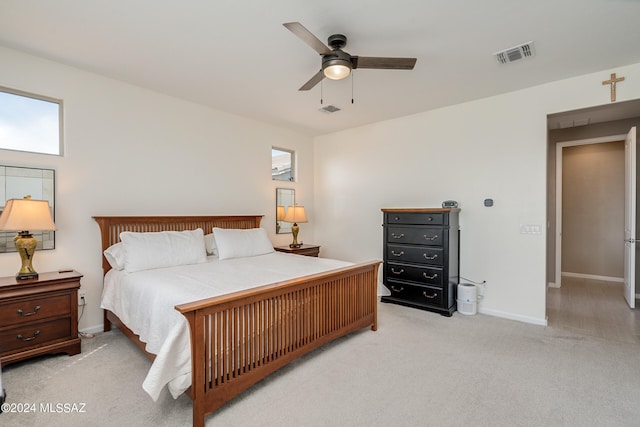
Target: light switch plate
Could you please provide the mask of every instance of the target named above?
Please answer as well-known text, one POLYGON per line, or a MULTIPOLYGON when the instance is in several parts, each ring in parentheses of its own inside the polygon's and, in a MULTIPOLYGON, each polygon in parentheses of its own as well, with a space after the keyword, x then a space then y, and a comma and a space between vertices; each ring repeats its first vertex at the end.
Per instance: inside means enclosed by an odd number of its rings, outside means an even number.
POLYGON ((523 234, 539 235, 542 234, 542 226, 538 224, 521 224, 520 227, 520 233, 523 234))

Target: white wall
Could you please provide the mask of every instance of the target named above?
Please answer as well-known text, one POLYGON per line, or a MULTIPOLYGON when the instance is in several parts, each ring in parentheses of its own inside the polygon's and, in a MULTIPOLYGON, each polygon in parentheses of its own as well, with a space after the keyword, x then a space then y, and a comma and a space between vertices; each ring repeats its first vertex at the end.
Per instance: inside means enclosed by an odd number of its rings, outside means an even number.
MULTIPOLYGON (((0 85, 61 99, 64 103, 65 156, 61 157, 0 150, 0 164, 56 169, 56 250, 38 252, 34 259, 35 270, 42 272, 71 267, 83 273, 82 290, 86 293, 88 304, 80 323, 80 329, 92 330, 102 326, 102 312, 98 308, 102 285, 101 257, 98 226, 92 219, 92 215, 264 214, 262 225, 270 234, 275 245, 287 244, 291 235, 275 235, 275 187, 297 188, 297 201, 305 206, 313 219, 313 152, 311 139, 291 131, 235 116, 11 50, 0 47, 0 85), (272 145, 296 150, 298 157, 299 182, 278 184, 270 178, 272 145)), ((21 265, 16 253, 0 254, 0 276, 13 276, 21 265)), ((302 223, 301 234, 309 241, 313 241, 313 229, 302 223)))
MULTIPOLYGON (((266 214, 263 223, 275 244, 287 244, 291 235, 275 235, 275 187, 296 187, 296 201, 308 208, 310 223, 300 225, 304 242, 321 244, 323 256, 353 260, 382 259, 382 207, 439 206, 443 199, 457 199, 462 209, 461 275, 473 280, 488 280, 481 312, 537 323, 545 324, 545 235, 520 235, 520 224, 546 225, 546 114, 609 103, 609 89, 600 85, 613 71, 627 79, 618 86, 618 101, 640 98, 640 64, 610 70, 319 137, 313 140, 297 133, 207 108, 8 49, 0 48, 0 85, 63 99, 65 111, 65 155, 60 157, 5 151, 0 151, 0 164, 56 168, 56 250, 36 253, 34 267, 41 272, 71 267, 85 274, 82 285, 89 301, 79 328, 91 329, 101 325, 102 317, 98 308, 102 282, 98 228, 91 215, 160 214, 266 214), (279 185, 269 179, 271 145, 298 151, 299 183, 279 185), (482 207, 484 197, 496 200, 493 208, 482 207)), ((0 253, 0 276, 14 275, 20 265, 18 256, 0 253)))
POLYGON ((382 259, 382 216, 380 209, 386 207, 439 207, 445 199, 457 200, 461 208, 461 276, 477 281, 486 280, 485 298, 479 306, 481 312, 538 324, 546 324, 545 237, 546 218, 547 114, 609 103, 609 88, 600 84, 613 72, 626 77, 625 83, 618 86, 618 101, 640 98, 640 63, 569 79, 502 95, 366 126, 316 138, 314 146, 315 171, 316 243, 322 244, 325 256, 350 260, 382 259), (529 224, 543 227, 540 235, 520 234, 520 226, 529 224), (494 208, 483 207, 484 198, 494 198, 494 208))

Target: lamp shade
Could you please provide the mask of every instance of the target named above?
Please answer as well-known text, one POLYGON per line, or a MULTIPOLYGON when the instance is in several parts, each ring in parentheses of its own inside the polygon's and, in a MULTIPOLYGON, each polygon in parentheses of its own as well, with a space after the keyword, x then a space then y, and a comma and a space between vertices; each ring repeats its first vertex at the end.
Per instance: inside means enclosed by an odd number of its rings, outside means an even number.
POLYGON ((304 223, 308 222, 304 207, 305 206, 301 206, 296 205, 292 206, 289 206, 283 221, 295 223, 304 223))
POLYGON ((44 200, 33 200, 28 196, 23 199, 11 199, 7 200, 5 207, 0 218, 0 230, 9 231, 55 231, 55 226, 52 217, 48 201, 44 200))
POLYGON ((277 206, 277 220, 280 221, 284 220, 285 216, 285 210, 284 206, 277 206))

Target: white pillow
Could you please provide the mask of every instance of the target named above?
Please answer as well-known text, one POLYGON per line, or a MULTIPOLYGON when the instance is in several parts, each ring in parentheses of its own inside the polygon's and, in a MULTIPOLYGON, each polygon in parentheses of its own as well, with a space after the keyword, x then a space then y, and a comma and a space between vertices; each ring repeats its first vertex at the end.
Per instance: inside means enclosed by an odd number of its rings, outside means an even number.
POLYGON ((274 252, 273 246, 267 235, 266 230, 262 228, 242 229, 230 229, 214 228, 213 231, 217 245, 219 260, 234 258, 255 256, 264 254, 274 252))
POLYGON ((199 228, 195 230, 154 232, 122 232, 120 236, 124 250, 124 264, 126 272, 132 272, 172 266, 194 264, 206 262, 206 251, 203 230, 199 228))
POLYGON ((204 236, 207 255, 218 255, 216 243, 213 233, 209 233, 204 236))
POLYGON ((123 270, 125 266, 124 253, 123 244, 120 242, 110 246, 104 251, 104 255, 111 267, 117 270, 123 270))

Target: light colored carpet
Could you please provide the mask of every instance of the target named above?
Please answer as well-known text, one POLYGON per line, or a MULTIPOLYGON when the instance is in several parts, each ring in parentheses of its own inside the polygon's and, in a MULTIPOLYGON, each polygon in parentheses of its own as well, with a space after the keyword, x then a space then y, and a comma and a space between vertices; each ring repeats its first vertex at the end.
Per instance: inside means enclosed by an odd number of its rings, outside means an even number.
MULTIPOLYGON (((610 340, 481 315, 467 316, 457 313, 451 318, 395 305, 379 304, 379 331, 363 330, 328 345, 296 361, 255 386, 207 418, 207 426, 594 426, 637 426, 640 421, 640 344, 610 340)), ((0 426, 185 426, 191 425, 191 402, 185 395, 174 401, 165 390, 158 402, 153 402, 140 387, 150 363, 126 338, 116 331, 83 340, 83 354, 71 357, 65 355, 41 358, 7 366, 2 374, 10 403, 36 403, 36 413, 0 413, 0 426), (85 413, 43 413, 38 410, 41 403, 86 403, 85 413)))

